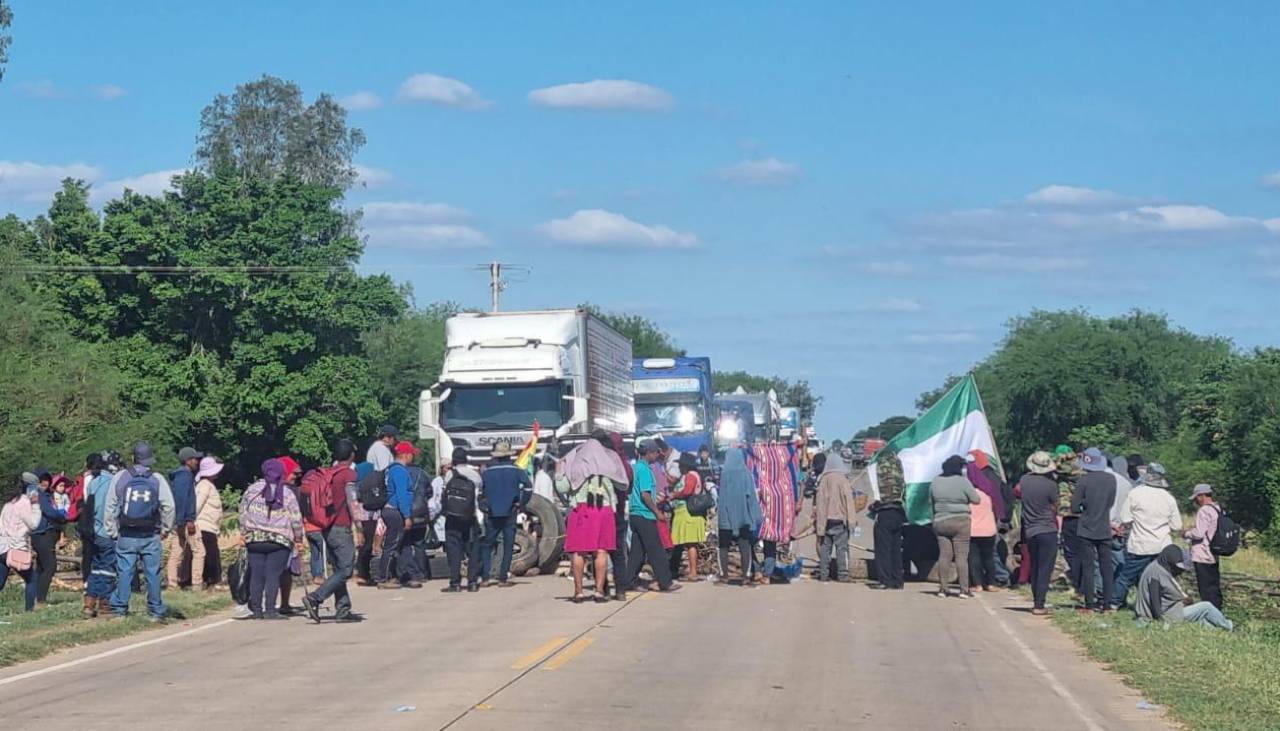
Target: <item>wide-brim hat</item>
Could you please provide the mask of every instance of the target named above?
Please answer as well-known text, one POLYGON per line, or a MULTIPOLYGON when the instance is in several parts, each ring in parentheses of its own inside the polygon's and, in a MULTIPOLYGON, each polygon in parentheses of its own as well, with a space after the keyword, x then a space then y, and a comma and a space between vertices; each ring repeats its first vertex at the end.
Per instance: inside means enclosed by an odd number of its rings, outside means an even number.
POLYGON ((512 448, 510 443, 505 441, 500 441, 494 445, 492 452, 492 456, 496 458, 501 458, 510 457, 512 453, 512 448))
POLYGON ((1052 455, 1045 451, 1041 450, 1032 454, 1026 461, 1026 466, 1029 471, 1035 474, 1047 474, 1052 472, 1056 469, 1056 465, 1052 455))
POLYGON ((203 457, 196 472, 196 478, 199 479, 216 476, 223 470, 225 465, 218 462, 214 457, 203 457))
POLYGON ((1209 484, 1201 483, 1195 486, 1192 491, 1189 499, 1193 501, 1201 495, 1206 495, 1213 496, 1213 489, 1209 484))

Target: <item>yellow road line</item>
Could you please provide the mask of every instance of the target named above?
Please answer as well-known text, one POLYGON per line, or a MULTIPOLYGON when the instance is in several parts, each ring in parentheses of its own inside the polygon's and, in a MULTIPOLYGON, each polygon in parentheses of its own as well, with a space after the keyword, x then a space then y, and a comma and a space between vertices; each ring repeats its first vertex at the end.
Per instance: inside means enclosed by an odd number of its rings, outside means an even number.
POLYGON ((536 664, 562 646, 569 639, 566 637, 556 637, 543 644, 528 654, 522 657, 509 667, 513 670, 524 670, 536 664))
POLYGON ((587 637, 583 637, 575 641, 544 664, 542 669, 552 671, 559 669, 581 653, 595 641, 594 638, 587 637))

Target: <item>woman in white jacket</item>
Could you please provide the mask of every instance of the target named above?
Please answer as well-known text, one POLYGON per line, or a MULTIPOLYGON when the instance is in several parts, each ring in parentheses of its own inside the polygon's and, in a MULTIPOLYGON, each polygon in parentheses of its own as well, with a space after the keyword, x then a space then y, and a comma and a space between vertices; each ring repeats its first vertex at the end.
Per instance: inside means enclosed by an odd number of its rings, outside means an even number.
POLYGON ((25 583, 25 609, 30 612, 34 608, 37 590, 33 569, 30 534, 40 523, 40 514, 36 504, 38 493, 34 491, 28 492, 26 482, 19 477, 0 489, 0 541, 0 591, 5 587, 10 571, 21 576, 25 583))

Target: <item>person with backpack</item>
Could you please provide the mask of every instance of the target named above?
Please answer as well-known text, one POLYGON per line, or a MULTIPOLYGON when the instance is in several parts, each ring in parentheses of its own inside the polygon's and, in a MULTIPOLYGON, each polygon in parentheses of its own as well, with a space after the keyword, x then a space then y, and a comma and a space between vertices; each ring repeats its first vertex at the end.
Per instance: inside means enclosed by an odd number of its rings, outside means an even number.
POLYGON ((411 477, 408 467, 413 464, 420 451, 409 441, 400 441, 394 448, 395 461, 386 471, 385 477, 387 497, 381 515, 385 528, 380 565, 381 582, 377 585, 379 589, 422 588, 422 584, 414 579, 411 567, 413 560, 412 551, 405 539, 405 532, 413 527, 412 509, 413 501, 411 477))
POLYGON ((458 446, 451 455, 452 467, 443 479, 441 506, 445 527, 445 547, 450 570, 449 585, 441 591, 445 593, 461 592, 461 566, 464 554, 468 561, 468 592, 478 592, 481 572, 480 543, 480 516, 477 497, 483 482, 480 473, 468 463, 469 459, 466 449, 458 446))
POLYGON ((89 579, 86 583, 84 613, 86 617, 106 616, 110 614, 110 598, 115 589, 117 564, 116 543, 107 533, 105 523, 106 507, 113 484, 122 467, 120 455, 114 449, 101 452, 100 458, 102 467, 86 488, 83 510, 88 517, 92 531, 90 538, 94 545, 89 579))
POLYGON ((137 442, 133 449, 133 464, 119 473, 108 491, 103 520, 107 535, 116 541, 116 586, 110 600, 110 608, 114 617, 127 617, 133 581, 140 562, 147 585, 147 604, 149 616, 153 622, 163 621, 167 611, 162 599, 161 576, 162 547, 161 540, 175 528, 175 504, 170 486, 162 475, 151 470, 155 457, 151 446, 145 442, 137 442))
POLYGON ((341 439, 334 446, 334 463, 331 467, 308 474, 303 480, 303 494, 308 497, 312 522, 320 525, 326 552, 334 570, 318 588, 302 598, 303 607, 313 622, 320 623, 319 607, 332 595, 335 599, 336 606, 335 623, 362 622, 362 617, 352 612, 352 605, 347 585, 354 573, 355 549, 352 527, 353 522, 347 498, 348 486, 358 481, 354 467, 355 445, 349 440, 341 439))
POLYGON ((1218 532, 1220 519, 1223 514, 1219 505, 1214 500, 1211 485, 1201 483, 1194 487, 1190 499, 1198 507, 1193 528, 1183 533, 1183 537, 1191 542, 1191 557, 1195 572, 1197 586, 1201 599, 1208 602, 1218 609, 1222 609, 1223 601, 1220 580, 1219 556, 1213 551, 1215 538, 1218 532))
POLYGON ((408 567, 412 580, 420 582, 429 581, 432 577, 427 555, 427 544, 432 522, 432 499, 434 495, 433 484, 430 474, 417 464, 411 464, 406 467, 409 474, 410 490, 412 498, 411 518, 413 524, 405 529, 404 538, 405 550, 412 558, 408 567))
POLYGON ((512 462, 512 449, 510 443, 503 441, 496 444, 492 452, 492 459, 482 475, 482 508, 485 514, 486 530, 482 556, 481 587, 486 586, 490 579, 492 557, 499 535, 502 535, 503 548, 498 574, 498 586, 506 588, 514 585, 509 581, 509 571, 513 556, 515 533, 517 529, 517 506, 526 506, 532 494, 532 483, 527 472, 512 462))
POLYGON ((178 451, 179 466, 168 476, 175 503, 175 527, 166 540, 165 549, 168 554, 166 570, 166 580, 169 588, 178 589, 180 581, 179 576, 184 560, 190 559, 193 567, 197 561, 203 564, 205 551, 195 525, 196 512, 195 477, 204 454, 187 445, 178 451))
POLYGON ((300 553, 304 534, 300 508, 296 497, 285 481, 287 476, 286 467, 279 459, 269 459, 261 464, 262 478, 248 487, 242 497, 239 510, 241 542, 247 552, 250 581, 248 604, 252 618, 273 620, 288 617, 279 611, 277 603, 282 577, 287 576, 289 561, 294 552, 300 553))

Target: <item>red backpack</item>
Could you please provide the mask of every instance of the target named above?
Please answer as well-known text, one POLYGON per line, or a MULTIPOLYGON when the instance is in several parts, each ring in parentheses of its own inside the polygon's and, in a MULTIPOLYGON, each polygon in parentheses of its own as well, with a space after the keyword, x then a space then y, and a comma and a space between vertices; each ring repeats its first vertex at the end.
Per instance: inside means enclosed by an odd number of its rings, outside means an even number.
POLYGON ((333 500, 332 480, 337 471, 335 467, 311 469, 303 476, 300 489, 300 507, 303 517, 311 524, 323 530, 332 526, 336 515, 336 507, 333 500))

